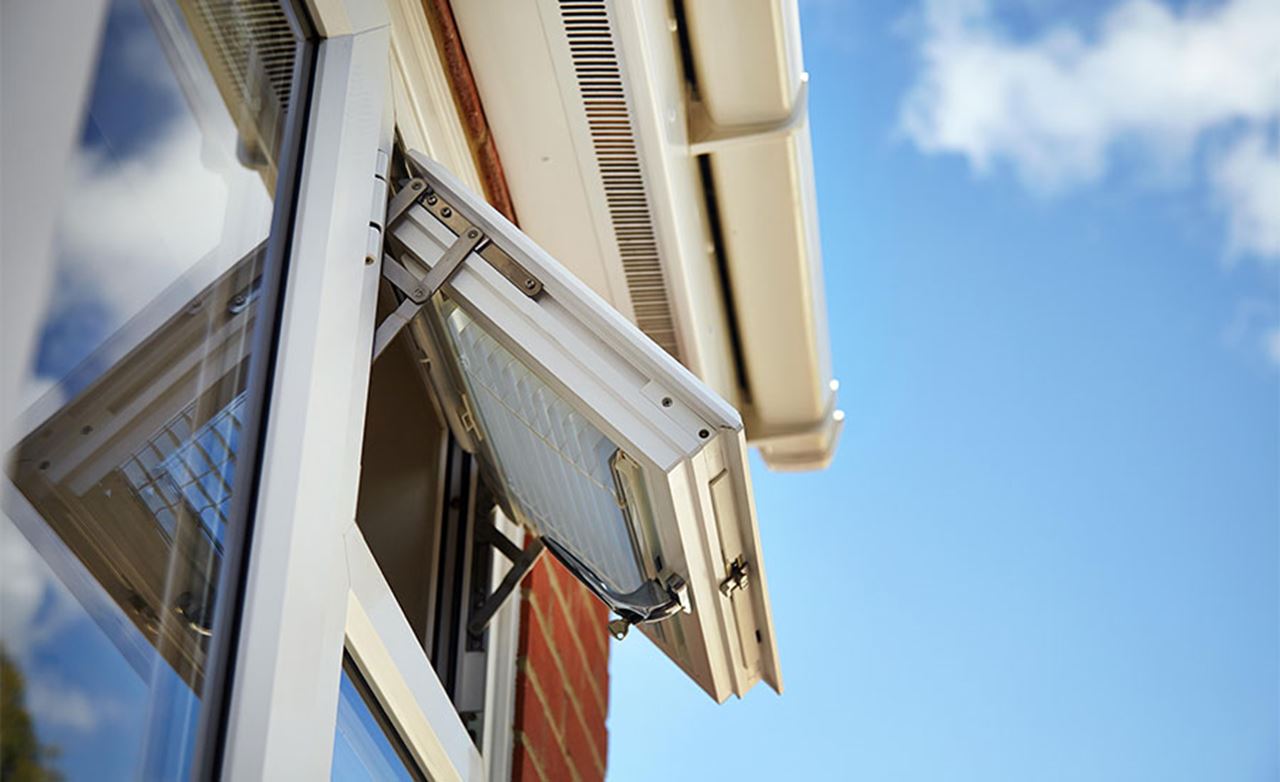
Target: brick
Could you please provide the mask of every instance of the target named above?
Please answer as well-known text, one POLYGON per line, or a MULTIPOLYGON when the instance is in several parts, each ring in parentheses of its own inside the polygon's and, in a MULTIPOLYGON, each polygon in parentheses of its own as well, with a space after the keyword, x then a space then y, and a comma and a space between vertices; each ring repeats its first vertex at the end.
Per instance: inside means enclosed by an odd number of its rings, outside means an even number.
POLYGON ((551 782, 550 780, 546 780, 536 765, 530 752, 518 738, 513 746, 512 767, 512 782, 551 782))
POLYGON ((533 678, 536 682, 524 682, 529 686, 537 687, 548 722, 557 733, 562 732, 568 706, 564 679, 555 660, 555 653, 550 646, 548 633, 543 629, 538 612, 532 609, 527 617, 526 624, 529 629, 528 645, 523 656, 523 664, 525 679, 533 678))
POLYGON ((585 657, 587 670, 598 680, 607 674, 608 658, 609 654, 607 625, 608 619, 608 611, 600 602, 588 593, 581 596, 575 607, 575 624, 585 657))
POLYGON ((527 577, 525 591, 545 596, 553 594, 552 578, 554 578, 553 569, 556 565, 552 563, 551 559, 544 555, 532 569, 527 577))
POLYGON ((528 755, 533 764, 541 774, 541 778, 547 782, 559 782, 573 778, 568 762, 559 746, 553 743, 547 746, 540 745, 531 740, 527 733, 521 732, 516 736, 516 746, 522 748, 523 754, 528 755))
POLYGON ((609 767, 609 729, 607 725, 602 722, 596 726, 595 739, 599 742, 600 750, 600 761, 604 766, 607 771, 609 767))
POLYGON ((600 756, 603 767, 607 770, 608 766, 609 736, 607 723, 602 722, 588 728, 594 729, 596 744, 600 749, 600 756))
POLYGON ((540 698, 533 683, 527 680, 522 685, 518 700, 515 723, 519 727, 526 742, 536 754, 541 755, 555 748, 560 744, 552 720, 548 714, 545 702, 540 698))
POLYGON ((555 782, 572 780, 572 773, 567 759, 560 748, 556 747, 548 752, 545 760, 540 754, 538 758, 548 782, 555 782))
POLYGON ((516 725, 521 756, 514 766, 520 774, 541 773, 540 782, 571 780, 575 782, 597 782, 603 779, 607 754, 608 658, 607 609, 557 562, 545 557, 530 575, 524 593, 516 699, 516 725))
POLYGON ((590 713, 603 713, 606 707, 607 697, 605 690, 607 686, 607 677, 601 677, 589 669, 582 655, 581 646, 574 644, 570 650, 566 660, 567 670, 566 682, 575 697, 587 707, 586 701, 590 701, 589 708, 590 713))
POLYGON ((558 628, 554 636, 556 656, 560 662, 568 685, 583 697, 591 697, 603 704, 606 697, 601 687, 600 667, 587 656, 586 648, 591 639, 584 639, 583 635, 590 632, 589 628, 582 627, 578 622, 578 618, 568 613, 565 606, 560 605, 550 609, 550 613, 558 628))
POLYGON ((589 730, 593 726, 604 726, 606 722, 607 714, 605 707, 596 699, 591 697, 579 697, 576 704, 581 715, 583 721, 589 730))
POLYGON ((565 738, 565 751, 571 761, 584 779, 602 779, 604 772, 604 753, 597 743, 597 739, 585 724, 581 716, 576 712, 570 714, 566 727, 565 738))

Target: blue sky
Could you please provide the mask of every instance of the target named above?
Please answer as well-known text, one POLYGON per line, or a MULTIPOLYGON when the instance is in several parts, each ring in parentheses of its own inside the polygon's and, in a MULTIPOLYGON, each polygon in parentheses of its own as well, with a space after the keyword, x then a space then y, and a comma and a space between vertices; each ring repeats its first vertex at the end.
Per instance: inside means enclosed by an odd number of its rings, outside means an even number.
POLYGON ((836 462, 823 474, 773 474, 752 463, 786 690, 781 698, 763 687, 718 707, 639 635, 613 647, 610 779, 1109 780, 1272 780, 1280 772, 1280 331, 1280 70, 1255 68, 1256 31, 1280 35, 1274 4, 1239 2, 1177 7, 1150 2, 1113 7, 1041 0, 991 9, 965 2, 965 12, 887 2, 801 4, 834 362, 848 419, 836 462), (1225 77, 1206 94, 1190 84, 1204 67, 1225 77), (1131 51, 1153 52, 1155 68, 1134 66, 1131 51))

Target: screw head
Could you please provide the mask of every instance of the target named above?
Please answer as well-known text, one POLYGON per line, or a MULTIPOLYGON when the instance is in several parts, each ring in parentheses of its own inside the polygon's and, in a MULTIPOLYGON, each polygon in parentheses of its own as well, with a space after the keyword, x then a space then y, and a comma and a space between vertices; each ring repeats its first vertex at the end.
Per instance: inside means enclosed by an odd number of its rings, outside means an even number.
POLYGON ((429 195, 426 200, 429 205, 433 205, 437 203, 438 199, 433 195, 429 195))
POLYGON ((472 229, 467 232, 468 238, 475 238, 480 234, 476 229, 472 229))
POLYGON ((674 401, 669 397, 663 397, 661 401, 661 405, 665 408, 671 407, 674 401))
POLYGON ((706 429, 701 429, 698 433, 698 437, 705 439, 710 436, 710 432, 706 429))
POLYGON ((536 280, 531 278, 525 280, 524 285, 525 289, 531 290, 535 289, 537 284, 536 280))
POLYGON ((442 217, 447 218, 452 217, 452 211, 449 207, 444 207, 441 211, 442 217))
POLYGON ((410 184, 412 190, 420 190, 424 184, 419 181, 415 181, 410 184))

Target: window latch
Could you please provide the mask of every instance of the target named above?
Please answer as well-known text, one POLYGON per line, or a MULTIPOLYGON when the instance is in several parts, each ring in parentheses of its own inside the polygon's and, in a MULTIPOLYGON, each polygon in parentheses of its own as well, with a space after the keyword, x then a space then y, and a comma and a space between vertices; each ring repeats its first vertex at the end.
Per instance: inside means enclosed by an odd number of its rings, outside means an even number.
POLYGON ((725 597, 729 597, 735 592, 746 589, 749 584, 749 566, 742 556, 737 556, 727 567, 727 574, 724 580, 719 584, 719 590, 725 597))

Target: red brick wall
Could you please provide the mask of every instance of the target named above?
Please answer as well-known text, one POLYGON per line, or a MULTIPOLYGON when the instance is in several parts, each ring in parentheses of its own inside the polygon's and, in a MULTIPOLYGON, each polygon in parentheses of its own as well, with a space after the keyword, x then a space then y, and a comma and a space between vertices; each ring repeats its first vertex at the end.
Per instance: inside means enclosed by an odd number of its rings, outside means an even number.
POLYGON ((608 610, 550 556, 544 555, 525 581, 522 592, 520 639, 517 668, 513 773, 515 782, 597 782, 604 779, 607 749, 608 665, 608 610))

